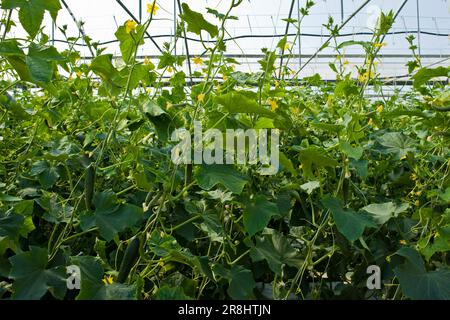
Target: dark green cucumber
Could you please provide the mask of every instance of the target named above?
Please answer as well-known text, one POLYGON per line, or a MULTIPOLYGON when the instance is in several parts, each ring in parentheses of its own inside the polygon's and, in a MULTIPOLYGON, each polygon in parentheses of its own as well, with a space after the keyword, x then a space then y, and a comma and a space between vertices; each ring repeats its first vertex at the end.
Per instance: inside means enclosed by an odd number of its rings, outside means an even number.
POLYGON ((94 209, 93 202, 93 197, 95 189, 95 167, 93 163, 91 163, 87 166, 86 170, 85 181, 85 201, 86 207, 89 211, 94 209))
POLYGON ((123 258, 121 263, 117 279, 118 284, 119 283, 124 283, 127 278, 132 268, 136 261, 139 256, 139 248, 140 244, 139 239, 140 238, 136 237, 131 240, 131 241, 126 250, 123 258))

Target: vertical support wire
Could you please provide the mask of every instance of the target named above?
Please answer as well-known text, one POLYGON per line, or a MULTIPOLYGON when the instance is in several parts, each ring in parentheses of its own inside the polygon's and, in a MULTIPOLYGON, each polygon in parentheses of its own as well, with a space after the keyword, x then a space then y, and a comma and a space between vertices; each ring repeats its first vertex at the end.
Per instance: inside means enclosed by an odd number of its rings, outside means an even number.
POLYGON ((173 35, 174 47, 174 51, 175 57, 177 54, 177 46, 175 40, 176 42, 177 26, 177 7, 176 0, 174 0, 173 5, 173 35))
MULTIPOLYGON (((290 6, 288 18, 285 30, 285 34, 284 36, 287 40, 288 31, 289 33, 289 28, 290 20, 292 15, 293 9, 295 2, 295 0, 292 0, 291 2, 291 6, 290 6)), ((279 78, 281 78, 282 69, 284 56, 285 50, 284 46, 282 49, 280 61, 280 65, 279 78)))
MULTIPOLYGON (((182 29, 183 33, 186 50, 186 55, 188 67, 189 74, 191 85, 193 82, 192 73, 192 69, 190 59, 189 49, 188 45, 188 41, 185 28, 183 27, 182 29)), ((180 0, 176 0, 177 2, 179 13, 182 14, 182 8, 180 2, 180 0)))
POLYGON ((416 4, 417 26, 417 34, 418 46, 418 50, 419 58, 421 55, 421 38, 420 40, 421 34, 420 17, 420 13, 419 0, 416 0, 416 4))
POLYGON ((301 40, 300 19, 300 0, 297 0, 297 15, 299 32, 298 41, 298 60, 299 64, 298 68, 302 67, 301 66, 302 60, 301 40))

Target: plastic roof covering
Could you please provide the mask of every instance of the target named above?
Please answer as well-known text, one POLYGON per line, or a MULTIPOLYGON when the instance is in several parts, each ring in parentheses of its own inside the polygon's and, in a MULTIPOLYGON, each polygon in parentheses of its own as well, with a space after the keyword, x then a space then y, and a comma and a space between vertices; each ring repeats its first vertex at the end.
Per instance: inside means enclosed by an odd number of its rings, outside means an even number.
MULTIPOLYGON (((419 19, 417 19, 417 0, 408 0, 399 15, 389 35, 385 39, 387 46, 381 49, 380 54, 384 56, 378 67, 382 75, 387 77, 404 75, 408 72, 404 66, 410 54, 405 37, 409 31, 417 37, 418 23, 420 24, 420 51, 423 56, 423 65, 449 65, 450 49, 450 0, 419 0, 419 19)), ((259 67, 257 60, 262 48, 274 49, 278 41, 285 31, 286 22, 281 19, 287 18, 292 1, 294 1, 293 19, 298 17, 298 6, 303 7, 307 0, 244 0, 242 4, 230 13, 240 19, 227 22, 228 37, 242 37, 227 43, 227 54, 240 56, 236 59, 243 64, 237 66, 235 70, 248 71, 256 71, 259 67)), ((65 0, 77 20, 84 22, 84 32, 95 41, 106 42, 106 52, 119 56, 120 52, 114 34, 118 26, 131 18, 116 0, 65 0)), ((320 47, 326 39, 328 31, 322 26, 331 14, 337 24, 351 15, 365 1, 359 0, 342 0, 344 12, 341 12, 341 0, 315 0, 316 4, 302 23, 300 42, 294 45, 293 53, 298 54, 300 49, 302 57, 290 58, 290 66, 295 69, 320 47)), ((374 13, 380 10, 397 12, 404 0, 373 0, 362 10, 342 29, 341 34, 347 34, 339 40, 369 40, 371 35, 361 34, 369 32, 374 13)), ((175 0, 158 0, 159 9, 148 31, 161 48, 165 42, 173 41, 174 19, 179 13, 175 0)), ((333 61, 334 50, 327 48, 315 59, 302 72, 301 77, 319 73, 324 79, 335 78, 327 63, 333 61)), ((206 6, 225 13, 230 4, 231 0, 180 0, 186 3, 194 10, 204 13, 207 20, 219 24, 215 17, 206 13, 206 6)), ((147 18, 146 5, 151 1, 141 0, 120 0, 138 20, 147 18)), ((79 33, 77 26, 64 6, 57 18, 57 26, 67 25, 69 36, 77 37, 79 33)), ((68 45, 58 41, 64 39, 62 34, 56 27, 53 31, 51 18, 46 15, 44 32, 49 35, 58 49, 64 50, 68 45)), ((349 55, 349 69, 355 69, 353 65, 362 63, 362 58, 355 56, 363 53, 359 46, 346 47, 345 54, 349 55)), ((161 53, 150 40, 146 39, 145 44, 139 50, 139 56, 156 56, 161 53)), ((188 40, 190 55, 200 55, 204 50, 198 41, 188 40)), ((184 40, 179 38, 174 54, 185 55, 186 50, 184 40)), ((79 39, 77 47, 84 57, 91 57, 90 52, 79 39)), ((296 30, 291 24, 288 34, 295 34, 296 30)), ((198 39, 197 35, 188 32, 188 38, 198 39)), ((15 28, 16 37, 22 35, 23 31, 15 28)), ((205 34, 204 39, 208 40, 209 35, 205 34)), ((292 35, 288 40, 294 40, 292 35)))

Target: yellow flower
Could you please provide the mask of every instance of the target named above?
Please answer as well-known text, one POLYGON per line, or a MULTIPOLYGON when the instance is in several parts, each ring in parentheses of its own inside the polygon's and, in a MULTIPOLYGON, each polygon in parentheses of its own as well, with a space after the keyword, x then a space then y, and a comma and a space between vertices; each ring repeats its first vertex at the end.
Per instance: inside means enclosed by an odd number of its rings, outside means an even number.
POLYGON ((277 87, 278 87, 280 83, 279 82, 277 79, 274 84, 276 88, 277 87))
POLYGON ((169 66, 167 69, 167 70, 169 73, 173 73, 173 68, 169 66))
POLYGON ((266 101, 270 104, 272 112, 273 111, 275 111, 279 106, 276 100, 270 98, 266 101))
POLYGON ((157 10, 159 10, 159 8, 156 4, 155 2, 155 4, 151 3, 152 4, 147 4, 147 13, 154 15, 156 14, 157 10))
POLYGON ((284 50, 289 50, 291 48, 291 44, 290 43, 286 43, 284 46, 284 50))
POLYGON ((349 62, 346 58, 343 63, 343 65, 348 65, 349 63, 349 62))
POLYGON ((133 20, 129 20, 127 22, 126 20, 125 26, 125 30, 127 34, 128 32, 128 34, 136 29, 137 23, 137 22, 133 20))
POLYGON ((227 75, 223 75, 223 77, 222 77, 225 82, 228 78, 228 76, 227 75))
POLYGON ((145 57, 144 60, 144 65, 149 65, 151 62, 149 58, 147 57, 145 57))
POLYGON ((200 57, 196 56, 198 57, 195 57, 191 60, 195 63, 193 64, 199 65, 203 65, 203 61, 200 57))
POLYGON ((372 126, 374 123, 372 118, 370 118, 368 122, 368 125, 372 126))
POLYGON ((405 154, 404 156, 401 157, 400 160, 405 160, 407 158, 405 154))
POLYGON ((373 45, 377 48, 381 48, 382 47, 387 46, 387 43, 376 43, 373 45))
POLYGON ((112 284, 114 282, 112 276, 110 275, 106 276, 101 280, 106 284, 112 284))
POLYGON ((202 93, 198 95, 197 98, 198 102, 199 102, 203 103, 205 98, 205 94, 202 93))
POLYGON ((167 110, 171 109, 173 106, 173 104, 169 102, 167 102, 166 107, 167 110))
POLYGON ((377 112, 380 113, 384 110, 384 106, 383 105, 379 105, 376 109, 377 112))
POLYGON ((81 78, 82 74, 82 72, 81 71, 77 71, 76 73, 78 78, 81 78))
POLYGON ((359 82, 363 83, 366 82, 369 76, 369 72, 365 72, 363 73, 362 74, 360 73, 358 77, 359 82))
POLYGON ((403 240, 403 239, 399 241, 400 244, 405 245, 407 244, 406 240, 403 240))

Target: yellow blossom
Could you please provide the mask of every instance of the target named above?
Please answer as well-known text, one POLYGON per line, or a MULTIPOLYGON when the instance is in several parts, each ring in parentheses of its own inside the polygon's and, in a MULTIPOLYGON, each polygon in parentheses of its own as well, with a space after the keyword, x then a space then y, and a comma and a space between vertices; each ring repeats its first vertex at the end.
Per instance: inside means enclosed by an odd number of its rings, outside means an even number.
POLYGON ((145 57, 144 60, 144 65, 148 65, 152 63, 151 62, 149 58, 147 57, 145 57))
POLYGON ((125 30, 127 34, 128 32, 128 34, 135 30, 137 25, 137 22, 133 20, 129 20, 127 22, 126 20, 125 26, 125 30))
POLYGON ((172 73, 174 72, 172 71, 174 71, 172 67, 169 66, 167 69, 167 72, 172 73))
POLYGON ((376 109, 377 112, 380 113, 384 110, 384 106, 383 105, 379 105, 376 109))
POLYGON ((370 118, 368 122, 368 125, 372 126, 374 123, 372 118, 370 118))
POLYGON ((403 239, 399 241, 400 244, 405 245, 407 244, 406 240, 403 240, 403 239))
POLYGON ((223 77, 222 77, 225 82, 228 78, 228 76, 227 75, 223 75, 223 77))
POLYGON ((110 275, 106 276, 101 280, 106 284, 112 284, 114 282, 112 276, 110 275))
POLYGON ((284 46, 284 50, 289 50, 291 48, 291 44, 290 43, 286 43, 284 46))
POLYGON ((349 62, 346 58, 343 63, 343 65, 348 65, 349 63, 349 62))
POLYGON ((173 104, 169 102, 167 102, 166 107, 167 110, 171 109, 173 106, 173 104))
POLYGON ((367 71, 361 74, 361 72, 358 77, 359 82, 363 83, 367 81, 369 77, 369 72, 367 71))
POLYGON ((199 102, 203 103, 205 98, 205 94, 202 93, 198 95, 197 98, 198 102, 199 102))
POLYGON ((280 83, 279 82, 277 79, 274 84, 275 84, 275 87, 278 87, 280 83))
POLYGON ((405 154, 404 156, 401 157, 400 160, 405 160, 407 158, 405 154))
POLYGON ((155 4, 151 3, 147 4, 147 13, 154 15, 156 14, 157 10, 159 10, 159 8, 156 4, 155 2, 155 4))
POLYGON ((200 57, 196 56, 198 57, 195 57, 191 60, 195 63, 193 64, 199 65, 203 65, 203 61, 200 57))
POLYGON ((270 98, 266 101, 270 104, 272 112, 273 111, 275 111, 279 106, 276 100, 270 98))
POLYGON ((381 48, 382 47, 387 46, 387 43, 376 43, 373 45, 377 48, 381 48))
POLYGON ((82 72, 81 71, 77 71, 76 73, 78 78, 81 78, 82 74, 82 72))

